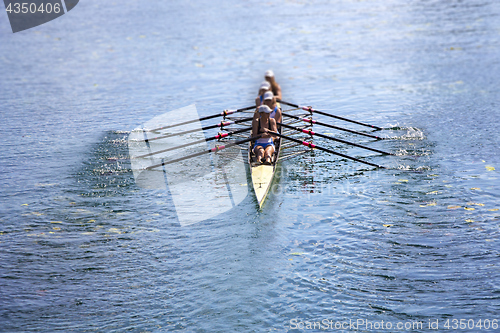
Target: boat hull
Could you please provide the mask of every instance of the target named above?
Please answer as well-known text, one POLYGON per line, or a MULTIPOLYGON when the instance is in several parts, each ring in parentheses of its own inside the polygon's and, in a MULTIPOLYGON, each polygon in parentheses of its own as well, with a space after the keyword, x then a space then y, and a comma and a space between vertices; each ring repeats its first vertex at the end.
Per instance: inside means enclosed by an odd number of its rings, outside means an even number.
POLYGON ((279 161, 280 148, 281 144, 281 137, 274 140, 275 146, 274 161, 272 165, 265 165, 263 164, 255 165, 254 160, 254 155, 252 151, 253 145, 251 142, 249 146, 248 158, 253 187, 259 207, 260 208, 262 207, 269 192, 270 191, 277 165, 279 161))
POLYGON ((275 165, 260 165, 251 168, 251 173, 253 186, 254 190, 259 206, 261 208, 263 204, 271 187, 272 181, 274 177, 275 169, 275 165))

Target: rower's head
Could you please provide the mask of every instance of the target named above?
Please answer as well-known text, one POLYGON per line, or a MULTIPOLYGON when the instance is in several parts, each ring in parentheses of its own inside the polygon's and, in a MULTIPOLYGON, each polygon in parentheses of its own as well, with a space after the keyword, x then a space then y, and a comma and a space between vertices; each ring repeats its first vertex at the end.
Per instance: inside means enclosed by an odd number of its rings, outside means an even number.
POLYGON ((271 83, 274 82, 275 78, 274 76, 274 72, 271 70, 267 70, 265 73, 265 79, 266 81, 271 83))
POLYGON ((272 112, 271 108, 270 108, 266 105, 263 105, 259 106, 258 110, 260 117, 269 117, 271 112, 272 112))
POLYGON ((271 86, 269 82, 267 81, 262 82, 262 83, 259 88, 259 92, 258 94, 259 96, 263 95, 263 94, 271 89, 271 86))
POLYGON ((264 105, 268 106, 269 108, 273 108, 276 102, 274 95, 272 91, 268 91, 264 93, 263 100, 264 105))

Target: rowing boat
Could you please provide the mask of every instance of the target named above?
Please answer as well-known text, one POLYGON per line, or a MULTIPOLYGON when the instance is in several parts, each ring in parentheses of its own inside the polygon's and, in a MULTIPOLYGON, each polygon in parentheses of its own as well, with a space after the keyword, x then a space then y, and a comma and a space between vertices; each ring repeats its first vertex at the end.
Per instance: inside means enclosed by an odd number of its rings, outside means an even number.
MULTIPOLYGON (((281 138, 276 138, 274 141, 275 147, 275 151, 273 155, 273 160, 271 165, 261 164, 255 164, 255 155, 253 152, 253 145, 250 141, 248 152, 248 159, 253 187, 260 209, 262 207, 264 202, 271 187, 276 169, 279 159, 281 142, 281 138)), ((281 127, 279 131, 281 134, 281 127)))
MULTIPOLYGON (((194 105, 158 116, 131 132, 129 138, 129 151, 132 170, 137 184, 141 187, 148 188, 169 189, 181 225, 191 224, 216 215, 235 206, 245 198, 248 193, 246 184, 250 182, 245 174, 243 160, 236 158, 231 153, 231 162, 227 163, 215 158, 202 158, 193 163, 194 169, 183 161, 209 154, 217 154, 222 150, 233 146, 239 153, 239 148, 246 149, 246 145, 260 137, 260 134, 252 137, 242 133, 251 130, 249 122, 253 117, 235 117, 230 115, 241 112, 254 113, 255 105, 235 110, 228 110, 200 118, 194 105), (226 210, 201 209, 200 204, 193 204, 193 198, 203 197, 207 196, 207 207, 215 206, 212 202, 226 210), (185 168, 193 169, 192 173, 197 175, 199 170, 199 177, 194 180, 185 177, 180 181, 176 175, 180 172, 185 176, 185 168), (223 121, 215 125, 202 126, 201 121, 215 118, 223 116, 223 121), (202 131, 218 128, 227 133, 220 132, 216 135, 205 137, 202 131), (203 149, 208 141, 219 140, 222 144, 209 149, 203 149), (228 142, 228 136, 235 138, 228 142), (244 183, 244 187, 235 185, 244 183), (208 198, 214 198, 209 203, 208 198), (183 143, 177 146, 178 141, 183 143)), ((347 129, 321 122, 312 119, 312 114, 315 113, 381 130, 382 128, 340 117, 309 107, 301 106, 279 100, 284 118, 277 123, 279 132, 268 132, 276 137, 272 165, 257 164, 252 149, 253 145, 248 146, 248 161, 253 188, 260 209, 272 187, 278 164, 290 158, 316 149, 383 170, 384 166, 352 157, 312 143, 313 135, 323 139, 342 143, 386 155, 394 154, 312 131, 313 124, 332 128, 381 140, 385 138, 347 129), (284 111, 282 105, 292 106, 284 111), (300 138, 299 134, 309 136, 300 138)))

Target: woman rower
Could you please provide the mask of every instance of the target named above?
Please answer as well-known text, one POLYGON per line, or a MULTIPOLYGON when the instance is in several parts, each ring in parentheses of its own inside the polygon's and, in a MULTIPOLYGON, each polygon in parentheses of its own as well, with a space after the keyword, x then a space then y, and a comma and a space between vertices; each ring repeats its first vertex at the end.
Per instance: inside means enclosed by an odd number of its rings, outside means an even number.
POLYGON ((280 107, 276 101, 276 99, 274 95, 271 91, 269 91, 264 94, 263 99, 263 104, 268 106, 272 111, 270 115, 271 118, 275 119, 275 121, 281 123, 282 119, 282 112, 280 107))
POLYGON ((277 132, 276 122, 273 118, 269 118, 272 111, 267 105, 258 106, 259 118, 253 121, 252 127, 252 131, 253 135, 261 134, 261 137, 257 139, 253 148, 253 151, 256 157, 256 163, 272 164, 272 156, 275 150, 274 141, 274 136, 269 133, 269 131, 277 132))
POLYGON ((264 94, 270 90, 271 86, 269 82, 265 81, 264 80, 259 88, 258 95, 255 100, 256 105, 256 109, 254 113, 252 122, 259 118, 259 114, 258 109, 259 106, 263 105, 264 99, 264 94))
POLYGON ((275 97, 281 100, 282 96, 281 92, 281 88, 279 84, 276 82, 273 71, 271 70, 269 70, 265 72, 265 80, 270 83, 271 87, 271 89, 270 89, 273 93, 275 97))
MULTIPOLYGON (((281 122, 282 120, 282 111, 280 105, 276 101, 276 99, 273 94, 272 91, 267 91, 261 96, 262 104, 262 105, 266 105, 271 109, 270 118, 274 118, 276 122, 281 122)), ((254 113, 252 121, 252 125, 259 117, 259 107, 258 105, 254 113)))
POLYGON ((256 105, 257 107, 263 104, 263 96, 266 92, 270 90, 271 86, 271 85, 268 81, 264 81, 259 88, 258 95, 255 100, 256 105))

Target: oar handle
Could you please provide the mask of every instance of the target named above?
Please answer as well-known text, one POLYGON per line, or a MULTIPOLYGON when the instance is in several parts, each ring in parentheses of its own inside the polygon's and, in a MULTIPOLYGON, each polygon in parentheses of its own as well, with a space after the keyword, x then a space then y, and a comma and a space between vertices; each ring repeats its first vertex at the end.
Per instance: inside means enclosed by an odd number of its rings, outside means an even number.
POLYGON ((380 127, 368 124, 338 116, 318 110, 311 108, 313 107, 307 106, 300 106, 296 104, 286 102, 279 99, 277 99, 278 102, 297 108, 299 108, 312 113, 314 112, 323 115, 349 122, 368 127, 379 130, 383 130, 380 127))
POLYGON ((243 108, 237 109, 236 112, 246 111, 249 110, 254 109, 257 107, 254 105, 252 106, 251 106, 243 108))
POLYGON ((349 159, 378 168, 386 169, 386 167, 372 163, 361 160, 341 153, 336 152, 327 148, 321 147, 316 145, 309 142, 304 141, 300 140, 287 136, 281 134, 276 132, 268 132, 270 133, 301 144, 310 148, 322 150, 330 153, 336 155, 349 159))

